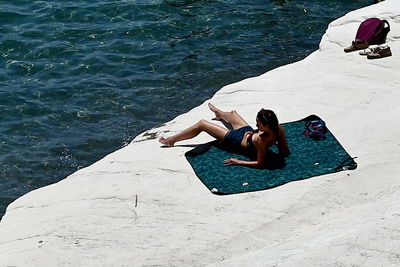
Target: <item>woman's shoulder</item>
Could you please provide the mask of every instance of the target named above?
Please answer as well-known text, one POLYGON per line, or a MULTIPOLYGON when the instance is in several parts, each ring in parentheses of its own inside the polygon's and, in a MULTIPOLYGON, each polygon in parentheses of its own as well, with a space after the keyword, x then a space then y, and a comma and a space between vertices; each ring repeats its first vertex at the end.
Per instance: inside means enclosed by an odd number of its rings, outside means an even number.
POLYGON ((259 133, 255 139, 254 141, 260 145, 269 147, 269 146, 275 142, 275 136, 273 134, 259 133))

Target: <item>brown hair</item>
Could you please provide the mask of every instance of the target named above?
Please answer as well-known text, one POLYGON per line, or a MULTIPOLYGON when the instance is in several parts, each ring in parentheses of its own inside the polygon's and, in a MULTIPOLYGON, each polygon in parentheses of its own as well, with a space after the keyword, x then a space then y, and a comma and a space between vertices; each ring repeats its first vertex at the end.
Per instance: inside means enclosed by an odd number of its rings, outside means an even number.
POLYGON ((277 139, 279 136, 279 123, 276 114, 271 110, 262 109, 258 112, 257 117, 261 123, 265 125, 269 125, 276 137, 277 139))

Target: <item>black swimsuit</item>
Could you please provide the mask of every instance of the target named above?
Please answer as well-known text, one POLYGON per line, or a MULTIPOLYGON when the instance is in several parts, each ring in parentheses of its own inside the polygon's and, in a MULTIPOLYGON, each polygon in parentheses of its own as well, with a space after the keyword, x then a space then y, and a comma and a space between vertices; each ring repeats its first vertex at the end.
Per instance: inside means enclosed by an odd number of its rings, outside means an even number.
POLYGON ((246 139, 247 145, 247 150, 250 154, 255 155, 257 155, 257 150, 255 146, 254 147, 253 139, 253 135, 255 132, 253 131, 249 133, 249 136, 247 136, 247 141, 246 139))
POLYGON ((225 136, 224 139, 224 143, 236 149, 241 149, 241 143, 246 132, 252 132, 254 131, 252 127, 250 126, 245 126, 238 129, 229 131, 225 136))
POLYGON ((245 126, 238 129, 229 131, 225 136, 224 139, 224 143, 228 145, 237 150, 243 151, 244 150, 241 146, 241 143, 246 132, 250 132, 248 137, 246 141, 248 146, 245 152, 246 152, 253 156, 257 155, 257 151, 253 144, 252 137, 255 132, 253 128, 250 126, 245 126))

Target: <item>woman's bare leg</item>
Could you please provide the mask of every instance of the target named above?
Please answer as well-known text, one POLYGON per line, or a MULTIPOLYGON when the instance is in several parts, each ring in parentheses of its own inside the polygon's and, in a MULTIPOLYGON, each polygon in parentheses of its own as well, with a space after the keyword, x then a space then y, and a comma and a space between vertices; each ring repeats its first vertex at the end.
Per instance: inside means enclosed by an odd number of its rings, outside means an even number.
POLYGON ((195 137, 204 131, 205 132, 217 139, 222 141, 228 131, 228 130, 223 127, 220 126, 213 123, 211 123, 205 120, 200 120, 199 122, 194 125, 175 135, 171 137, 166 138, 162 137, 159 140, 160 143, 169 146, 174 146, 174 143, 180 141, 190 139, 195 137))
POLYGON ((228 112, 222 111, 210 103, 208 105, 211 111, 215 113, 216 119, 221 120, 223 120, 231 124, 232 124, 233 128, 236 129, 243 127, 248 125, 248 124, 236 111, 232 111, 228 112))

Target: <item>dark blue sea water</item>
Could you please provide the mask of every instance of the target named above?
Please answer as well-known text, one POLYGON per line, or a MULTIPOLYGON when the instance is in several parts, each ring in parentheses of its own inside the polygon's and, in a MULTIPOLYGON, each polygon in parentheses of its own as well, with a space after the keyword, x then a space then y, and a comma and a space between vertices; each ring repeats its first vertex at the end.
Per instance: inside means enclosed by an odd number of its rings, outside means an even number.
POLYGON ((4 213, 6 206, 20 196, 34 189, 59 181, 80 168, 87 166, 111 152, 125 145, 138 134, 171 119, 203 102, 223 86, 245 78, 261 74, 278 66, 297 61, 316 50, 328 23, 350 11, 371 4, 373 0, 334 0, 330 1, 314 0, 257 0, 253 1, 227 0, 100 0, 50 1, 0 0, 0 216, 4 213))

